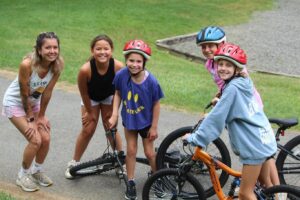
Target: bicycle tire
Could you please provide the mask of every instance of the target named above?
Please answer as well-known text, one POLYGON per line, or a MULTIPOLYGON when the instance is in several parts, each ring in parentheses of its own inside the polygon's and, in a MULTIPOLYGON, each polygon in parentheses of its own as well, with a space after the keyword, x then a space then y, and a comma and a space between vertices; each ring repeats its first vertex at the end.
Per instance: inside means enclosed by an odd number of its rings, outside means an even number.
MULTIPOLYGON (((192 132, 193 128, 192 126, 186 126, 188 127, 183 127, 176 130, 170 133, 162 142, 159 147, 157 152, 157 156, 156 160, 157 168, 160 169, 167 167, 172 168, 177 168, 179 163, 184 160, 188 156, 192 156, 193 151, 189 155, 182 151, 183 147, 181 138, 184 134, 192 132), (169 163, 172 162, 166 158, 167 153, 172 151, 180 151, 180 156, 178 163, 169 163)), ((209 197, 215 194, 210 178, 208 168, 201 162, 197 162, 196 166, 192 168, 191 172, 199 181, 200 179, 202 185, 205 190, 206 196, 209 197)), ((207 146, 206 151, 213 156, 217 156, 223 163, 230 167, 231 167, 231 161, 230 154, 226 146, 222 140, 221 141, 220 137, 207 146)), ((225 171, 221 171, 219 176, 219 180, 222 187, 226 184, 229 176, 225 171)))
POLYGON ((160 198, 167 199, 191 199, 204 200, 206 199, 205 192, 202 186, 196 178, 192 174, 188 173, 180 176, 177 169, 167 168, 158 171, 148 178, 143 188, 142 195, 142 200, 147 200, 160 198), (179 189, 178 182, 182 186, 181 191, 176 191, 179 189))
POLYGON ((295 186, 289 185, 276 185, 262 191, 262 193, 263 199, 268 200, 282 199, 289 200, 299 200, 300 198, 300 188, 295 186), (282 196, 282 198, 278 198, 278 196, 282 196), (283 196, 285 197, 286 195, 286 198, 283 198, 283 196))
POLYGON ((74 177, 92 175, 96 174, 100 174, 103 172, 109 171, 110 170, 115 169, 115 165, 114 160, 112 157, 107 158, 103 158, 101 157, 94 160, 81 163, 75 166, 70 168, 70 174, 74 177))
POLYGON ((286 143, 283 148, 288 152, 281 150, 277 157, 276 162, 276 166, 277 168, 280 181, 281 184, 285 184, 294 185, 300 187, 300 135, 298 135, 286 143), (291 153, 292 154, 297 157, 296 158, 292 158, 291 153))

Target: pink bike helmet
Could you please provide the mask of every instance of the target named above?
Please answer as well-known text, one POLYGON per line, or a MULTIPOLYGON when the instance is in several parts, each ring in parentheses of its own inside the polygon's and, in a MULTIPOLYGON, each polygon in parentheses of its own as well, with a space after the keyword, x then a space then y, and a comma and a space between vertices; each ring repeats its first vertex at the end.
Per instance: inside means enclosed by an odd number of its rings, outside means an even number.
POLYGON ((144 41, 140 40, 131 40, 126 43, 123 49, 123 54, 126 55, 130 53, 138 53, 142 55, 146 60, 150 59, 151 55, 151 49, 144 41))
POLYGON ((235 64, 237 67, 242 69, 246 67, 247 61, 247 57, 243 49, 242 49, 237 45, 229 43, 225 43, 219 47, 215 53, 214 58, 215 61, 217 61, 220 59, 224 59, 229 61, 235 64))

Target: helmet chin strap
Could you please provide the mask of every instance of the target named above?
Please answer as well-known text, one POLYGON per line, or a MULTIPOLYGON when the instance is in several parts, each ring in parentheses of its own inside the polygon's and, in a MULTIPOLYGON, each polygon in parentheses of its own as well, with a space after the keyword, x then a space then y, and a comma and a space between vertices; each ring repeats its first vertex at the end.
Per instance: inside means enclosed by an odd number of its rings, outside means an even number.
POLYGON ((139 71, 139 72, 134 74, 130 72, 131 76, 138 76, 141 72, 145 70, 144 68, 143 70, 139 71))
POLYGON ((235 67, 234 72, 231 78, 228 79, 224 81, 225 83, 226 84, 227 84, 233 79, 237 77, 240 77, 238 76, 240 75, 236 74, 237 70, 236 71, 237 67, 235 67))

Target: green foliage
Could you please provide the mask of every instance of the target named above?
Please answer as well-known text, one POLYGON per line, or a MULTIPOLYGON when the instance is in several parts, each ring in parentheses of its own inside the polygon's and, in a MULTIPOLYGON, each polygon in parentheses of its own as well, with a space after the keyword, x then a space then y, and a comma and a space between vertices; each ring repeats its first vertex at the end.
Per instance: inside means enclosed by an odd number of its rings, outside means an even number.
POLYGON ((12 197, 12 196, 1 191, 0 192, 0 200, 16 200, 16 199, 12 197))
MULTIPOLYGON (((178 109, 195 112, 202 112, 203 108, 216 92, 216 88, 202 64, 194 63, 159 50, 155 46, 156 40, 173 36, 197 32, 202 27, 209 25, 217 25, 221 26, 239 24, 247 21, 254 11, 273 9, 273 0, 188 0, 184 1, 180 0, 127 0, 94 1, 88 0, 83 1, 77 0, 52 1, 34 0, 25 1, 9 0, 1 0, 0 5, 0 69, 7 69, 16 71, 22 57, 32 49, 37 34, 43 31, 55 31, 61 39, 61 51, 66 64, 61 80, 75 84, 79 67, 87 60, 90 55, 89 42, 98 34, 105 33, 113 39, 115 45, 114 57, 124 62, 122 51, 124 43, 128 40, 136 38, 144 39, 152 46, 153 55, 147 67, 158 79, 165 93, 162 103, 178 109)), ((299 86, 300 79, 254 73, 251 75, 264 100, 265 110, 269 117, 283 117, 300 116, 299 86)))

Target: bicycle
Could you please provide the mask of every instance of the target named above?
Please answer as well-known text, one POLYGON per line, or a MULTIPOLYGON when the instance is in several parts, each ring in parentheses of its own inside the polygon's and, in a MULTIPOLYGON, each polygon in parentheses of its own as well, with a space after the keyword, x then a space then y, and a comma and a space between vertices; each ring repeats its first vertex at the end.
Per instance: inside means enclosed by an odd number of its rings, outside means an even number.
MULTIPOLYGON (((183 161, 187 158, 193 155, 189 152, 185 151, 181 139, 182 136, 188 133, 192 133, 201 123, 203 119, 200 119, 195 126, 189 126, 180 128, 172 132, 163 140, 158 149, 157 154, 156 161, 157 169, 168 168, 178 168, 183 161)), ((224 142, 219 138, 210 143, 206 148, 206 151, 213 155, 228 166, 231 166, 231 159, 230 154, 224 142)), ((202 185, 204 188, 207 197, 214 195, 213 187, 211 183, 207 177, 208 175, 208 168, 201 162, 196 162, 191 171, 196 178, 201 181, 202 185)), ((229 175, 224 171, 222 169, 218 169, 219 175, 219 180, 223 188, 226 183, 228 179, 229 175)), ((189 148, 194 148, 189 143, 189 148)))
POLYGON ((288 184, 293 185, 300 186, 300 177, 299 179, 300 171, 300 135, 297 136, 288 141, 284 146, 278 143, 280 142, 277 141, 280 141, 280 136, 284 136, 285 134, 285 130, 298 124, 298 119, 296 118, 286 119, 270 118, 269 120, 270 122, 278 125, 279 127, 276 132, 275 137, 276 137, 277 145, 279 151, 278 155, 276 159, 276 166, 277 168, 280 181, 281 184, 288 184))
MULTIPOLYGON (((70 168, 70 173, 74 178, 84 176, 98 174, 115 169, 119 179, 123 179, 127 187, 127 182, 128 182, 126 174, 124 169, 123 166, 125 163, 126 154, 122 151, 119 152, 111 146, 109 142, 107 142, 107 147, 104 151, 102 155, 98 158, 97 159, 85 162, 81 162, 81 163, 70 168)), ((136 162, 144 164, 149 165, 147 158, 136 157, 136 162)), ((115 148, 116 140, 115 136, 116 134, 116 129, 111 129, 109 133, 112 137, 114 146, 115 148)))
MULTIPOLYGON (((148 178, 143 188, 143 192, 142 194, 143 200, 156 199, 194 199, 205 200, 206 196, 203 187, 198 180, 194 177, 190 171, 197 162, 201 162, 206 165, 210 175, 210 180, 212 184, 215 192, 219 200, 228 200, 237 199, 238 197, 235 191, 239 184, 241 177, 241 173, 234 170, 220 161, 219 159, 212 156, 199 147, 196 147, 192 157, 188 157, 185 161, 179 164, 179 168, 167 168, 158 170, 155 174, 148 178), (235 178, 233 180, 227 196, 224 193, 218 177, 217 170, 219 168, 235 178), (161 187, 157 188, 158 183, 161 187)), ((284 197, 284 199, 291 199, 293 200, 300 199, 300 191, 299 187, 288 185, 279 185, 264 189, 257 183, 254 191, 258 200, 269 200, 282 199, 280 197, 284 197)), ((187 151, 192 151, 184 141, 187 151)))
MULTIPOLYGON (((275 135, 279 152, 276 161, 276 165, 278 169, 279 176, 281 184, 289 184, 299 186, 300 182, 300 179, 290 178, 287 176, 293 176, 296 174, 300 174, 300 136, 297 136, 289 141, 286 145, 282 146, 278 141, 280 141, 280 136, 284 136, 285 130, 298 124, 297 118, 286 119, 270 118, 270 123, 276 124, 279 126, 275 135), (294 162, 291 162, 292 158, 294 162)), ((203 119, 200 119, 196 125, 187 127, 180 128, 170 133, 162 142, 157 153, 157 158, 156 163, 159 170, 166 167, 173 168, 178 168, 179 164, 187 157, 192 155, 184 151, 182 144, 181 137, 187 133, 191 133, 200 126, 203 119)), ((213 155, 229 167, 231 166, 231 160, 229 152, 226 146, 222 140, 218 138, 206 148, 206 151, 213 155)), ((208 170, 203 163, 197 163, 192 169, 193 175, 200 179, 208 197, 213 196, 214 191, 210 181, 204 176, 208 176, 208 170)), ((219 179, 222 187, 225 185, 228 179, 228 174, 218 168, 220 172, 219 179)), ((208 108, 209 104, 205 109, 206 110, 208 108)))

